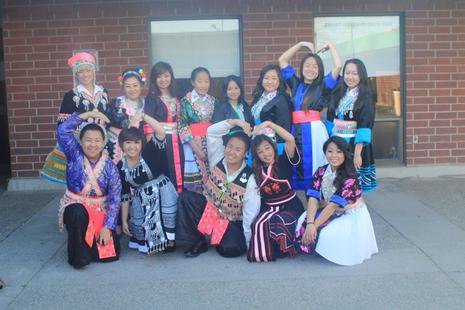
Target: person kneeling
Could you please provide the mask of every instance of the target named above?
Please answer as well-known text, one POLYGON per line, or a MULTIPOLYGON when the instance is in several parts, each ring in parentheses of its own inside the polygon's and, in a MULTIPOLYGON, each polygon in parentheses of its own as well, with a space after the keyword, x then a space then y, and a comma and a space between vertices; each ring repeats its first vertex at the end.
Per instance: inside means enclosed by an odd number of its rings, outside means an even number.
POLYGON ((274 261, 278 258, 295 256, 297 252, 294 240, 294 236, 297 220, 304 211, 303 205, 290 183, 293 165, 299 162, 300 156, 296 149, 294 137, 285 129, 270 121, 266 121, 254 127, 255 136, 252 141, 252 148, 253 169, 256 182, 259 186, 262 203, 260 213, 253 222, 251 229, 251 241, 247 257, 250 262, 265 262, 274 261), (278 156, 278 150, 275 142, 267 135, 259 133, 266 132, 270 131, 284 141, 284 152, 278 156))
POLYGON ((105 143, 105 130, 96 123, 89 123, 80 130, 78 142, 74 135, 74 131, 88 119, 92 118, 103 121, 108 123, 108 118, 100 112, 95 110, 80 114, 74 113, 57 128, 57 141, 67 157, 66 175, 67 187, 64 197, 60 200, 59 221, 61 230, 65 224, 68 232, 68 263, 77 269, 85 266, 92 261, 108 262, 118 260, 120 251, 119 241, 115 229, 120 208, 121 184, 116 166, 103 150, 105 143))
POLYGON ((307 211, 300 217, 296 233, 297 241, 301 243, 300 247, 303 252, 309 253, 313 250, 325 258, 337 264, 349 266, 359 264, 378 252, 377 244, 370 215, 361 194, 362 193, 353 161, 350 145, 342 138, 335 136, 328 139, 322 148, 329 164, 319 167, 314 174, 311 183, 311 188, 307 191, 308 201, 307 211))
POLYGON ((117 165, 122 183, 122 228, 124 233, 130 237, 129 247, 143 253, 152 254, 163 251, 170 252, 175 251, 175 231, 177 200, 178 195, 174 186, 167 176, 169 172, 167 162, 165 132, 161 124, 152 117, 142 113, 141 119, 153 129, 154 135, 146 144, 146 139, 140 128, 132 127, 123 129, 118 138, 120 146, 124 153, 122 159, 117 165), (131 216, 128 222, 128 212, 131 216))
POLYGON ((210 126, 207 131, 208 155, 210 162, 211 176, 203 176, 204 188, 204 195, 189 191, 181 192, 178 201, 178 216, 177 233, 178 239, 184 239, 193 245, 185 253, 186 257, 195 257, 209 249, 205 235, 210 236, 210 244, 215 245, 218 253, 225 257, 236 257, 245 253, 250 239, 251 223, 260 210, 260 199, 256 184, 251 168, 247 166, 244 159, 247 153, 250 141, 249 137, 251 129, 249 124, 238 119, 229 119, 210 126), (235 126, 240 126, 242 130, 230 132, 235 126), (223 144, 223 135, 227 135, 226 147, 223 144))

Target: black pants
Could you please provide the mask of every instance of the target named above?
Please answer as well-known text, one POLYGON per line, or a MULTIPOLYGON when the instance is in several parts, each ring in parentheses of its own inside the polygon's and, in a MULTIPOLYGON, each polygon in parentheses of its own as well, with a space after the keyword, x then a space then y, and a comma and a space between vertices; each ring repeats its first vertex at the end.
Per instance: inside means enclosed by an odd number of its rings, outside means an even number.
MULTIPOLYGON (((176 231, 176 238, 194 244, 202 240, 206 241, 202 233, 198 231, 197 226, 201 218, 207 202, 206 197, 195 192, 188 191, 184 191, 179 195, 178 202, 178 211, 176 231)), ((226 230, 219 244, 216 248, 217 252, 222 256, 227 257, 236 257, 245 253, 247 249, 242 225, 242 221, 230 221, 226 230)))
POLYGON ((77 269, 89 264, 91 261, 108 262, 119 260, 120 250, 119 237, 114 230, 111 231, 114 242, 116 257, 101 259, 99 257, 95 239, 92 247, 89 247, 85 240, 85 235, 89 219, 88 213, 82 204, 72 204, 67 206, 64 212, 64 221, 68 234, 68 242, 67 246, 68 252, 68 263, 77 269))

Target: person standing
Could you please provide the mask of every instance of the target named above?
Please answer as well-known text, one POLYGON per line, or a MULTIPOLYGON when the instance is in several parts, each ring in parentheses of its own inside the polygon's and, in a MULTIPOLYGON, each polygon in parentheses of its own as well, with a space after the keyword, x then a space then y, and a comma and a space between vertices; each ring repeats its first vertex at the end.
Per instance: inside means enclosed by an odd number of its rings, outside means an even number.
MULTIPOLYGON (((184 159, 182 146, 177 129, 177 122, 179 118, 180 110, 180 102, 175 96, 175 79, 172 68, 167 62, 157 62, 151 69, 149 93, 146 98, 146 102, 144 110, 146 114, 156 119, 164 128, 166 136, 166 149, 169 172, 168 176, 176 187, 179 194, 183 189, 183 179, 184 159)), ((150 140, 154 130, 148 125, 144 125, 144 132, 150 140)))
MULTIPOLYGON (((105 114, 108 110, 109 102, 108 92, 101 86, 97 84, 95 75, 96 71, 96 59, 90 52, 78 52, 68 59, 68 64, 72 70, 74 87, 64 95, 59 112, 57 123, 58 126, 75 112, 80 113, 91 111, 95 109, 105 114)), ((46 179, 59 183, 66 184, 66 156, 57 144, 53 151, 47 157, 43 167, 39 174, 46 179)))
POLYGON ((327 106, 328 100, 331 93, 338 81, 341 68, 341 60, 335 48, 332 44, 326 44, 319 51, 330 50, 333 66, 332 71, 326 75, 325 74, 323 63, 318 53, 315 53, 314 45, 310 42, 300 42, 290 48, 279 57, 279 63, 281 68, 281 72, 291 90, 293 101, 293 106, 291 132, 295 138, 297 148, 303 158, 298 165, 294 166, 291 180, 294 190, 304 190, 308 189, 312 176, 316 169, 326 163, 325 157, 322 151, 322 147, 328 136, 326 129, 320 117, 320 111, 327 106), (311 51, 302 58, 300 63, 299 76, 296 75, 295 70, 289 63, 291 59, 301 48, 305 48, 311 51))
POLYGON ((368 84, 368 77, 366 68, 362 61, 358 59, 350 59, 345 62, 343 73, 343 79, 338 85, 332 97, 328 110, 326 123, 328 131, 331 136, 338 136, 344 138, 350 145, 352 149, 354 165, 358 172, 360 185, 363 192, 369 192, 374 190, 377 186, 376 175, 376 168, 372 144, 372 129, 374 124, 375 114, 375 105, 372 93, 368 84))
MULTIPOLYGON (((218 103, 215 107, 212 119, 212 124, 229 119, 240 119, 252 125, 252 117, 250 108, 244 97, 244 91, 243 86, 239 77, 231 74, 224 79, 221 97, 218 103)), ((239 130, 242 128, 238 127, 232 130, 239 130)))
MULTIPOLYGON (((263 122, 268 120, 274 123, 288 131, 290 131, 292 105, 290 97, 286 92, 286 87, 279 66, 272 64, 268 64, 261 70, 260 75, 252 95, 253 95, 252 107, 251 109, 254 125, 259 125, 263 122)), ((266 127, 267 132, 265 133, 273 139, 277 143, 278 153, 280 155, 284 152, 284 140, 280 137, 276 135, 273 131, 266 127)))
POLYGON ((146 82, 146 78, 144 70, 140 67, 125 69, 118 78, 120 82, 124 95, 118 97, 111 101, 108 114, 110 120, 109 135, 107 146, 107 150, 110 156, 116 164, 122 159, 122 151, 118 143, 118 136, 122 129, 132 127, 143 129, 144 123, 141 117, 144 110, 145 98, 141 93, 146 82))
POLYGON ((208 93, 210 86, 211 79, 209 71, 203 67, 196 67, 191 74, 191 83, 193 87, 192 91, 187 93, 181 100, 180 116, 178 120, 178 132, 183 144, 184 158, 184 189, 193 190, 202 193, 202 185, 208 177, 209 173, 209 167, 206 132, 211 123, 211 120, 215 105, 216 99, 208 93))

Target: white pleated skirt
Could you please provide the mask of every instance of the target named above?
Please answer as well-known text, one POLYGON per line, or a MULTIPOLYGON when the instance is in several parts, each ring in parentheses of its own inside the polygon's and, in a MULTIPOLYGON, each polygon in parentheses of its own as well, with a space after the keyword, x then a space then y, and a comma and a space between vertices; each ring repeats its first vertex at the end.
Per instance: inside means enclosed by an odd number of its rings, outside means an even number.
MULTIPOLYGON (((356 208, 347 210, 344 214, 339 217, 332 220, 328 225, 321 229, 316 246, 315 251, 323 257, 328 260, 339 265, 350 266, 359 264, 378 252, 378 248, 371 218, 366 205, 361 201, 356 208)), ((306 211, 299 220, 298 228, 306 218, 306 211)))

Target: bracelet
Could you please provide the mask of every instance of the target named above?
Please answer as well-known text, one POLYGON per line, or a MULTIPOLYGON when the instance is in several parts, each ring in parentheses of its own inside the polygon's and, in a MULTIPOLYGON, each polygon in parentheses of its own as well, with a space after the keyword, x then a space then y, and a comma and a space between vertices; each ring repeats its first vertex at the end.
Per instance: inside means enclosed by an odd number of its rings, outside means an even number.
POLYGON ((313 224, 314 226, 314 222, 313 221, 309 222, 307 220, 307 225, 309 225, 313 224))

